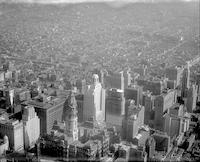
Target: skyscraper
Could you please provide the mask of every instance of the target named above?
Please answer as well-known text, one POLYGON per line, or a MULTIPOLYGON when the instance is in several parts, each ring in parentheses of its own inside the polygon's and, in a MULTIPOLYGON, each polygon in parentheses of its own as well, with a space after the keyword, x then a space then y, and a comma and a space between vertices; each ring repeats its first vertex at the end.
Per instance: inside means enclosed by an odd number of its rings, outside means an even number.
POLYGON ((122 129, 122 134, 123 138, 124 138, 129 141, 133 141, 132 140, 137 134, 139 129, 144 123, 144 107, 140 105, 139 106, 135 105, 135 101, 133 100, 129 100, 129 107, 127 104, 126 108, 126 112, 124 120, 123 118, 122 129))
POLYGON ((106 101, 106 122, 107 124, 112 126, 116 126, 117 130, 119 127, 119 131, 121 129, 123 116, 125 113, 125 101, 124 94, 123 90, 117 89, 111 89, 109 90, 108 91, 106 101))
POLYGON ((83 115, 84 121, 86 121, 91 118, 95 118, 93 119, 100 123, 104 121, 105 121, 105 89, 103 89, 101 83, 99 82, 99 78, 97 74, 94 74, 93 77, 93 84, 88 86, 88 88, 85 93, 84 96, 84 102, 83 115))
POLYGON ((187 62, 187 66, 184 70, 183 72, 182 85, 182 97, 186 97, 187 95, 187 91, 190 87, 190 66, 189 62, 187 62))
POLYGON ((5 118, 0 120, 0 132, 2 136, 6 135, 8 137, 9 141, 9 147, 15 151, 22 150, 24 149, 23 134, 23 123, 17 120, 11 119, 7 119, 5 118))
POLYGON ((144 124, 148 125, 152 127, 153 125, 155 113, 154 105, 154 101, 156 96, 154 96, 150 93, 152 92, 146 91, 148 92, 144 92, 143 95, 143 106, 145 107, 144 118, 144 124))
POLYGON ((183 72, 183 68, 179 67, 173 67, 169 68, 166 68, 165 73, 167 78, 171 81, 175 81, 175 85, 176 87, 180 85, 183 72))
POLYGON ((198 86, 197 85, 193 85, 188 89, 187 94, 187 98, 186 103, 187 111, 191 113, 196 109, 196 106, 198 94, 198 86))
POLYGON ((164 120, 163 116, 166 111, 167 113, 167 111, 176 101, 176 91, 174 90, 166 90, 164 91, 163 92, 163 93, 155 98, 155 111, 154 128, 162 131, 163 131, 164 127, 164 120))
POLYGON ((125 89, 124 93, 126 100, 131 99, 135 100, 136 104, 137 105, 142 104, 142 97, 143 97, 142 95, 143 89, 142 87, 137 85, 133 85, 133 86, 126 88, 125 89))
POLYGON ((33 106, 26 106, 23 111, 22 119, 23 123, 24 131, 24 145, 25 149, 28 149, 29 147, 33 147, 38 139, 40 135, 40 120, 36 114, 35 110, 33 106))

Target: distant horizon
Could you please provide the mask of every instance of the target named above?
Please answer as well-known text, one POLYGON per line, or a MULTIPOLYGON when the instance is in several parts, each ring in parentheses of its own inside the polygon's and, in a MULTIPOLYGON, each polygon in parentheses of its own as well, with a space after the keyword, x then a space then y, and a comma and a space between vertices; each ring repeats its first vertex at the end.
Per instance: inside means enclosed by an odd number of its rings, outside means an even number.
POLYGON ((0 0, 0 3, 31 3, 48 4, 54 4, 71 3, 88 3, 86 2, 93 3, 106 2, 110 3, 111 1, 111 3, 115 2, 120 3, 156 3, 165 2, 163 3, 170 2, 197 2, 200 0, 0 0))

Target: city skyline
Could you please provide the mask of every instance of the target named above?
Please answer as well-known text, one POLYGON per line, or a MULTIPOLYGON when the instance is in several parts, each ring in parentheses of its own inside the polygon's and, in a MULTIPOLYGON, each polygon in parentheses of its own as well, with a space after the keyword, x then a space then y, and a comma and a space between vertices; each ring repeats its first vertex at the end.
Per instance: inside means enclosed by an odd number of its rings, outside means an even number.
POLYGON ((72 161, 123 162, 138 161, 145 162, 160 161, 164 162, 173 161, 194 162, 200 160, 200 70, 199 7, 195 1, 186 3, 181 1, 161 3, 134 3, 122 2, 90 3, 77 1, 72 5, 59 5, 57 2, 71 4, 65 1, 51 1, 51 5, 45 1, 45 5, 41 5, 42 1, 38 0, 36 5, 32 0, 27 2, 11 1, 7 3, 0 3, 0 136, 0 161, 40 162, 45 161, 72 161))

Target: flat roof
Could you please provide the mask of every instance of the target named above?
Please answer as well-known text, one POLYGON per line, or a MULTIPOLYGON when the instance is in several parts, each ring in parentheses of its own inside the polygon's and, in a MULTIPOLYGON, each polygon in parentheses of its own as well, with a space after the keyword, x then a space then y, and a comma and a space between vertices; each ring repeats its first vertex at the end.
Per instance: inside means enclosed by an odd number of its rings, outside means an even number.
POLYGON ((56 98, 49 101, 45 102, 42 102, 34 100, 26 101, 21 104, 25 105, 29 106, 28 105, 39 108, 44 109, 49 109, 54 106, 61 104, 63 104, 65 101, 65 99, 61 98, 56 98))

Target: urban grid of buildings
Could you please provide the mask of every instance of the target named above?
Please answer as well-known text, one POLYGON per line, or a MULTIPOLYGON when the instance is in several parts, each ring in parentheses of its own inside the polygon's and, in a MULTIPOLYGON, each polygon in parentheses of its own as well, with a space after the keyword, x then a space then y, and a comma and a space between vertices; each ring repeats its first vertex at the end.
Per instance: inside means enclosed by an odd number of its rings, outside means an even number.
MULTIPOLYGON (((45 156, 64 160, 77 161, 82 160, 97 161, 182 161, 185 155, 191 154, 194 159, 198 159, 200 155, 198 150, 199 142, 199 124, 200 118, 195 112, 198 108, 198 104, 200 101, 200 74, 197 73, 195 82, 190 82, 190 72, 191 62, 187 62, 186 66, 178 67, 170 67, 165 69, 165 74, 163 78, 158 78, 148 75, 147 67, 143 66, 134 73, 138 75, 132 76, 129 70, 111 74, 101 71, 99 76, 93 73, 92 84, 88 85, 84 79, 79 86, 73 85, 70 90, 65 90, 55 72, 51 69, 38 76, 37 80, 33 81, 25 86, 21 87, 17 85, 21 72, 14 68, 11 61, 5 61, 1 66, 0 78, 1 80, 0 95, 0 133, 1 137, 0 148, 0 155, 2 158, 19 161, 27 160, 38 161, 45 156)), ((200 60, 196 57, 195 64, 200 60)))
POLYGON ((188 162, 200 160, 200 69, 199 36, 196 32, 197 24, 193 11, 188 13, 183 9, 186 5, 179 5, 178 1, 175 7, 165 5, 174 9, 164 10, 165 6, 159 9, 159 2, 154 9, 152 0, 150 5, 143 8, 141 4, 132 8, 127 8, 126 12, 117 6, 113 8, 89 4, 79 5, 67 12, 68 8, 48 6, 44 8, 31 3, 29 8, 15 4, 0 3, 0 21, 5 19, 5 23, 0 24, 0 63, 0 162, 15 162, 70 161, 126 162, 139 161, 143 162, 178 161, 188 162), (91 16, 94 11, 101 16, 91 16), (86 25, 81 21, 87 21, 86 25), (196 25, 190 25, 193 21, 196 25), (32 38, 26 42, 26 38, 32 38), (7 6, 9 10, 5 12, 7 6), (119 13, 115 12, 119 8, 119 13), (11 26, 16 22, 16 26, 11 26), (87 43, 86 39, 90 39, 87 43))

